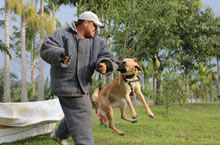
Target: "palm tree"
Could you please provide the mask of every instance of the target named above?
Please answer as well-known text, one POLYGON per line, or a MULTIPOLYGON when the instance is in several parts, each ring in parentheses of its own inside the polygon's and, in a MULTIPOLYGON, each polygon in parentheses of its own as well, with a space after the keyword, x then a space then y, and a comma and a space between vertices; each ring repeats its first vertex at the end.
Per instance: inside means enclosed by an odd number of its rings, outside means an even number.
MULTIPOLYGON (((47 20, 46 24, 47 22, 46 31, 47 29, 47 34, 50 34, 56 30, 56 25, 57 27, 55 13, 59 8, 59 7, 64 4, 67 4, 71 3, 67 0, 61 0, 63 1, 57 0, 46 0, 47 4, 46 8, 48 8, 48 10, 52 12, 52 16, 49 16, 49 19, 47 16, 47 20)), ((48 15, 50 15, 49 13, 48 15)))
MULTIPOLYGON (((39 60, 39 77, 38 92, 38 100, 41 101, 39 100, 44 100, 44 62, 40 57, 39 60)), ((44 37, 44 23, 45 22, 41 21, 40 32, 40 45, 42 44, 44 37)), ((44 13, 44 0, 41 0, 41 4, 39 5, 41 5, 40 10, 41 8, 40 14, 43 19, 44 13)))
MULTIPOLYGON (((5 54, 4 74, 4 85, 3 98, 3 102, 9 102, 11 101, 10 92, 10 75, 9 77, 10 71, 10 59, 8 54, 6 53, 5 54)), ((9 36, 9 32, 10 34, 9 27, 9 12, 10 10, 8 6, 9 3, 8 0, 6 0, 5 3, 5 45, 8 49, 9 51, 9 42, 10 44, 9 39, 10 41, 9 36)))
MULTIPOLYGON (((21 16, 21 36, 22 60, 22 88, 21 101, 28 101, 27 97, 26 84, 26 61, 25 54, 26 56, 25 43, 25 13, 24 0, 15 0, 17 1, 11 0, 6 0, 5 3, 5 45, 8 49, 9 47, 9 11, 12 10, 17 14, 21 16)), ((10 68, 9 63, 10 65, 9 55, 6 54, 5 57, 5 62, 4 81, 4 90, 3 101, 5 102, 10 101, 10 81, 9 76, 10 68)))
MULTIPOLYGON (((0 96, 3 96, 4 84, 3 85, 4 79, 4 68, 0 68, 0 96)), ((9 76, 10 80, 11 82, 12 80, 11 87, 13 91, 13 83, 13 81, 14 83, 17 78, 16 74, 12 73, 9 74, 10 78, 9 76)), ((12 90, 11 92, 12 96, 10 97, 12 98, 11 101, 13 101, 13 92, 12 90)), ((0 97, 0 102, 4 101, 1 99, 4 99, 0 97)))
POLYGON ((48 8, 52 10, 52 25, 51 29, 53 32, 56 28, 56 20, 55 13, 57 9, 58 9, 60 5, 59 2, 58 2, 55 0, 48 0, 48 8))
MULTIPOLYGON (((11 55, 9 50, 8 47, 7 48, 5 44, 1 39, 0 42, 0 51, 7 53, 11 59, 11 55)), ((0 28, 4 29, 5 25, 3 24, 5 24, 5 20, 0 20, 0 28)), ((0 13, 4 13, 5 9, 0 9, 0 13)), ((7 13, 7 15, 8 15, 8 14, 7 13)))
POLYGON ((25 37, 25 17, 24 4, 24 0, 21 1, 22 10, 23 10, 21 14, 21 53, 22 69, 22 83, 21 98, 21 102, 27 102, 28 100, 27 94, 26 75, 26 53, 25 40, 26 42, 25 37))
MULTIPOLYGON (((21 51, 22 55, 21 53, 22 61, 22 84, 21 97, 21 101, 24 102, 24 101, 28 101, 26 87, 26 59, 25 55, 26 56, 25 39, 25 13, 24 0, 15 0, 17 1, 11 0, 7 0, 7 7, 8 5, 9 9, 11 9, 17 14, 20 16, 21 16, 21 38, 20 36, 21 42, 21 51)), ((8 73, 7 75, 9 75, 8 73)))
POLYGON ((39 26, 39 15, 36 13, 37 1, 35 1, 35 8, 33 2, 27 4, 27 24, 28 24, 26 28, 27 33, 26 34, 26 39, 27 45, 26 43, 27 51, 31 52, 30 53, 31 59, 31 85, 32 87, 31 92, 31 96, 35 96, 35 60, 36 56, 40 53, 36 52, 35 46, 36 40, 35 41, 36 37, 37 30, 39 26))

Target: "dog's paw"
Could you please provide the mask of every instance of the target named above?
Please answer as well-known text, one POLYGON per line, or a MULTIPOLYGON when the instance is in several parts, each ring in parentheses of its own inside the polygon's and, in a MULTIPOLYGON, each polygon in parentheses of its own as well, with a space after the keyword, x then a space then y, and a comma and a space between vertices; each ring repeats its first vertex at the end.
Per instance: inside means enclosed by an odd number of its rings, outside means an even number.
POLYGON ((106 128, 107 128, 107 122, 106 122, 102 120, 100 120, 100 126, 106 128))
POLYGON ((151 118, 154 118, 154 114, 152 113, 153 114, 149 114, 150 119, 151 118))
POLYGON ((147 110, 147 113, 150 118, 154 118, 154 114, 149 110, 148 112, 147 110))
POLYGON ((137 123, 139 121, 135 119, 135 120, 132 121, 132 123, 137 123))
POLYGON ((117 134, 121 135, 119 136, 124 136, 124 132, 121 132, 117 134))
POLYGON ((137 118, 137 114, 136 116, 132 116, 132 119, 136 119, 137 118))

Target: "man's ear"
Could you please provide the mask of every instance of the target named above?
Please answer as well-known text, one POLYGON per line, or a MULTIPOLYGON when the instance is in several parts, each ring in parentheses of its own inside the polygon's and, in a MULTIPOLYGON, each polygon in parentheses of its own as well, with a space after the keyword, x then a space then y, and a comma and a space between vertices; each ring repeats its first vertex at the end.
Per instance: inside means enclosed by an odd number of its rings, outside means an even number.
POLYGON ((83 25, 87 27, 89 22, 86 20, 84 20, 83 25))

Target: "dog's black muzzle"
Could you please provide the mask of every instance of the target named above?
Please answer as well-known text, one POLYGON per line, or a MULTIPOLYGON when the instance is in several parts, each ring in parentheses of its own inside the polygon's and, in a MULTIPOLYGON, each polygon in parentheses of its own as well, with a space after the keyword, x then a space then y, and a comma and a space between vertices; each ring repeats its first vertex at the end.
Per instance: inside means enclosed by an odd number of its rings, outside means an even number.
POLYGON ((117 72, 118 71, 122 73, 126 73, 127 72, 126 67, 126 62, 121 62, 117 61, 116 63, 118 66, 117 72))

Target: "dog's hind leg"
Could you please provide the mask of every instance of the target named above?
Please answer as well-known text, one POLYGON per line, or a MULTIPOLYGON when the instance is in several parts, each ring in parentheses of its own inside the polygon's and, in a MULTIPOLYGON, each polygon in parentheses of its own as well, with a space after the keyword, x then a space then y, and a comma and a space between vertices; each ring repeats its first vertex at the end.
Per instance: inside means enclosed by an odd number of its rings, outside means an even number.
POLYGON ((100 117, 99 122, 100 120, 100 125, 101 127, 105 127, 106 129, 107 125, 107 119, 104 112, 101 110, 99 112, 100 117))
POLYGON ((121 131, 116 128, 113 122, 113 111, 112 107, 109 106, 108 108, 105 108, 105 112, 109 122, 109 127, 119 135, 122 136, 124 135, 124 132, 121 131))
POLYGON ((134 119, 127 118, 125 111, 126 109, 126 105, 127 105, 125 100, 123 101, 122 101, 120 106, 119 106, 121 114, 121 119, 134 123, 138 122, 136 121, 138 120, 134 119))

